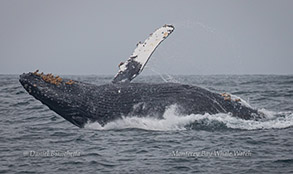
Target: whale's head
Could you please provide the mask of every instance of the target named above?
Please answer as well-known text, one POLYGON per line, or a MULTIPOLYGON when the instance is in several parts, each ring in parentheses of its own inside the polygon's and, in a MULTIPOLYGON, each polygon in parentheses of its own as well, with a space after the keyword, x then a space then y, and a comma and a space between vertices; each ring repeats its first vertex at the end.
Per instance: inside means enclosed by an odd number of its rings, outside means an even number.
POLYGON ((45 99, 49 101, 55 102, 54 100, 58 99, 54 96, 57 96, 56 89, 54 89, 54 85, 50 84, 52 83, 47 83, 41 76, 33 73, 25 73, 21 75, 19 80, 22 85, 27 92, 31 95, 37 99, 45 99))
POLYGON ((54 76, 50 74, 45 75, 35 72, 33 73, 25 73, 21 75, 19 80, 22 85, 27 92, 35 98, 40 101, 54 111, 70 122, 79 127, 83 127, 88 121, 87 117, 81 116, 79 111, 75 109, 74 105, 76 105, 79 99, 75 99, 74 88, 74 84, 75 82, 71 80, 67 80, 63 79, 58 76, 54 76))
POLYGON ((63 91, 67 89, 66 88, 64 84, 63 79, 58 76, 54 76, 50 74, 44 75, 45 74, 33 73, 29 72, 31 73, 25 73, 21 75, 19 80, 22 85, 27 92, 34 97, 44 103, 48 105, 60 104, 66 97, 66 93, 63 91))

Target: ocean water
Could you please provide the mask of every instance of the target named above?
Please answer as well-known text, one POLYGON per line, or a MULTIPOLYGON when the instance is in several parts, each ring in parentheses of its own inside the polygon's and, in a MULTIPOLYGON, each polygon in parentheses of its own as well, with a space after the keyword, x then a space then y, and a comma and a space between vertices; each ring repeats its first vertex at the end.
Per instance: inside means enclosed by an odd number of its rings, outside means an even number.
MULTIPOLYGON (((142 76, 135 80, 136 82, 161 83, 168 81, 177 82, 200 86, 216 92, 228 92, 245 100, 248 104, 266 114, 266 118, 258 121, 235 118, 225 114, 205 115, 177 115, 173 106, 166 110, 163 120, 132 117, 114 121, 102 127, 96 123, 87 124, 85 129, 78 128, 62 118, 28 94, 22 87, 18 81, 18 75, 0 75, 0 169, 0 173, 136 173, 254 173, 293 173, 293 75, 243 75, 187 76, 142 76)), ((66 76, 73 79, 96 84, 106 84, 113 78, 111 76, 66 76)))

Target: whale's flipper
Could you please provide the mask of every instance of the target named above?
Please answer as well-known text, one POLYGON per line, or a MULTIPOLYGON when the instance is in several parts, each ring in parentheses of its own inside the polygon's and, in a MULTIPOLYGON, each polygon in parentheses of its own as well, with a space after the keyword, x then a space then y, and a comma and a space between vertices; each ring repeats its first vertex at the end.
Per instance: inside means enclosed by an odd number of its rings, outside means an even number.
POLYGON ((161 42, 167 38, 174 30, 175 28, 171 25, 164 25, 164 26, 158 29, 147 38, 144 42, 144 43, 139 42, 136 48, 133 53, 127 61, 119 66, 119 71, 114 78, 112 82, 115 83, 128 81, 129 82, 137 76, 142 71, 152 54, 161 42))

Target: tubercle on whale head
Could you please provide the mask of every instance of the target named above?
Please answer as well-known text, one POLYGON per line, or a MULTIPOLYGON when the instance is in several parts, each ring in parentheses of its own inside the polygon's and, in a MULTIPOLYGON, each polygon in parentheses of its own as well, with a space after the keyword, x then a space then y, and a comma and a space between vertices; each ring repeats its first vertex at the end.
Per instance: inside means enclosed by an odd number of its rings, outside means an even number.
POLYGON ((50 74, 39 73, 38 70, 34 72, 24 73, 20 76, 20 77, 19 81, 27 92, 31 95, 37 99, 42 101, 47 100, 53 102, 62 103, 62 99, 61 98, 66 96, 66 94, 61 91, 67 90, 71 90, 70 86, 74 85, 75 81, 71 80, 65 80, 58 76, 55 76, 49 73, 50 74))
POLYGON ((19 81, 27 92, 36 98, 45 97, 47 97, 50 91, 49 89, 53 86, 57 86, 57 82, 58 76, 53 82, 53 79, 49 79, 52 78, 50 74, 47 75, 39 74, 37 70, 36 72, 23 73, 20 77, 19 81))

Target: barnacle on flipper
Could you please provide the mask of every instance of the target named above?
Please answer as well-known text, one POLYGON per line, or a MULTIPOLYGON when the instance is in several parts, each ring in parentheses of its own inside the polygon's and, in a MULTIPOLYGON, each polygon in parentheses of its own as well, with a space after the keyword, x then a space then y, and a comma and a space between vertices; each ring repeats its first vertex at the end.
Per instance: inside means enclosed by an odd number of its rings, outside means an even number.
POLYGON ((120 62, 118 65, 118 67, 119 67, 124 64, 124 62, 120 62))

